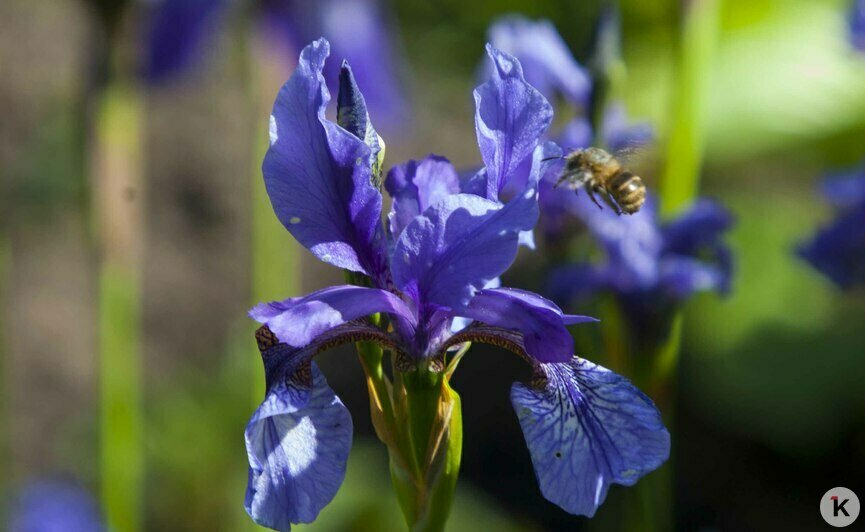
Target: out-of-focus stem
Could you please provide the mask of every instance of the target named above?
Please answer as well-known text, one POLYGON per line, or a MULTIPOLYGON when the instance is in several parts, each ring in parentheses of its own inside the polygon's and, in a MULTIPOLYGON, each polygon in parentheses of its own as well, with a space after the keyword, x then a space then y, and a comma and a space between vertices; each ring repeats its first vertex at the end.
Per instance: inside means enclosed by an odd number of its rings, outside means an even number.
MULTIPOLYGON (((277 92, 287 78, 291 70, 289 60, 272 47, 264 45, 250 22, 246 32, 244 60, 249 71, 249 105, 252 112, 254 126, 251 176, 252 214, 252 250, 252 293, 253 303, 298 295, 301 289, 300 247, 275 216, 265 188, 261 167, 269 143, 268 128, 271 108, 277 92)), ((264 395, 264 385, 263 370, 257 357, 251 357, 252 393, 253 404, 257 407, 264 395)))
POLYGON ((685 0, 683 4, 682 31, 678 42, 676 74, 671 103, 672 121, 667 144, 666 164, 660 184, 662 214, 668 215, 675 212, 695 197, 697 193, 705 147, 705 117, 713 63, 718 36, 720 12, 722 0, 685 0))
MULTIPOLYGON (((12 428, 9 422, 9 414, 6 393, 0 399, 0 470, 10 471, 10 445, 9 436, 12 428)), ((0 315, 5 311, 7 271, 10 260, 10 245, 3 227, 0 227, 0 315)), ((0 324, 0 383, 6 383, 7 371, 4 362, 8 359, 4 352, 7 346, 6 339, 7 330, 0 324)))
MULTIPOLYGON (((705 150, 705 116, 720 20, 721 0, 685 0, 682 5, 682 29, 678 43, 676 76, 672 102, 673 119, 667 145, 666 162, 660 186, 661 214, 666 217, 678 211, 697 195, 705 150)), ((659 403, 668 429, 673 434, 675 426, 674 396, 682 332, 683 315, 679 310, 673 318, 669 333, 661 345, 654 347, 647 375, 647 392, 659 403)), ((640 527, 646 530, 670 530, 674 524, 674 465, 672 456, 667 464, 641 481, 633 494, 639 499, 645 517, 640 527)))
POLYGON ((98 326, 100 361, 100 433, 102 502, 110 529, 122 532, 133 532, 140 529, 144 474, 142 397, 141 393, 140 304, 141 264, 143 246, 143 186, 141 172, 141 97, 130 82, 114 75, 105 87, 97 104, 91 163, 94 195, 95 221, 99 240, 98 326))

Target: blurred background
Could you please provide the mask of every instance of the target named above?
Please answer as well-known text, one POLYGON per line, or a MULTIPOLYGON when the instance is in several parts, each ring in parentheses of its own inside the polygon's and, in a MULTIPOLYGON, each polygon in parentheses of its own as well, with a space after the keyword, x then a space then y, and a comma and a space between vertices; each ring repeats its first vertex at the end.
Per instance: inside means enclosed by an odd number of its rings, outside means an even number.
MULTIPOLYGON (((255 302, 297 295, 341 281, 340 271, 322 267, 280 227, 263 192, 259 167, 267 143, 268 111, 280 86, 291 73, 300 46, 323 33, 334 43, 334 55, 359 53, 352 41, 368 27, 384 28, 374 56, 351 59, 387 147, 386 166, 431 152, 448 156, 460 169, 478 166, 472 97, 489 25, 506 12, 552 20, 579 61, 586 61, 600 1, 424 0, 293 2, 183 1, 174 12, 155 2, 4 0, 0 5, 0 258, 0 523, 15 517, 33 484, 48 480, 88 492, 119 530, 253 530, 242 506, 247 467, 242 429, 263 394, 263 379, 247 310, 255 302), (362 76, 358 63, 373 64, 362 76)), ((721 0, 714 58, 704 75, 706 152, 700 192, 722 201, 738 221, 729 239, 738 260, 731 296, 703 295, 688 305, 674 411, 675 527, 682 530, 810 530, 822 526, 817 505, 825 490, 842 485, 865 497, 865 292, 843 292, 794 254, 795 246, 832 218, 832 210, 815 188, 824 175, 865 160, 865 56, 850 45, 846 0, 721 0)), ((624 489, 615 487, 594 521, 569 516, 541 497, 508 395, 512 381, 528 377, 521 361, 497 349, 475 348, 453 381, 463 400, 465 432, 462 471, 451 530, 559 530, 612 528, 624 489)), ((355 437, 346 483, 318 520, 302 530, 399 530, 403 524, 385 470, 388 455, 372 432, 362 372, 350 347, 318 358, 329 382, 354 415, 355 437)), ((620 94, 632 117, 651 122, 663 143, 674 112, 675 48, 681 23, 681 2, 622 0, 622 50, 628 74, 620 94)), ((529 286, 532 256, 524 252, 507 285, 529 286)), ((641 174, 654 185, 651 165, 641 174)))

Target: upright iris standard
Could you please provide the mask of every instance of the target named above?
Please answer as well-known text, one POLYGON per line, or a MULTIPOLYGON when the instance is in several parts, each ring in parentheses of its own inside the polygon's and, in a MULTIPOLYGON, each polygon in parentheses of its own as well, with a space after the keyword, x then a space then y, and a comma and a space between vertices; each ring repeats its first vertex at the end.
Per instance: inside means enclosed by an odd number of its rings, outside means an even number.
POLYGON ((546 148, 538 142, 552 121, 552 109, 544 97, 526 82, 517 59, 488 47, 494 75, 475 91, 477 135, 484 167, 464 183, 448 160, 436 155, 392 167, 383 183, 394 202, 386 223, 382 223, 381 171, 385 144, 372 127, 366 106, 347 63, 342 65, 336 124, 324 117, 329 98, 322 73, 330 45, 322 38, 303 49, 296 71, 278 94, 270 124, 271 145, 262 168, 275 213, 293 236, 319 259, 345 270, 351 284, 329 287, 305 296, 256 306, 249 315, 264 325, 256 332, 267 376, 267 396, 248 424, 245 434, 250 470, 245 508, 257 523, 281 530, 312 520, 335 495, 343 479, 352 435, 351 418, 312 360, 315 355, 342 342, 357 342, 369 389, 371 412, 377 434, 390 450, 392 480, 409 526, 418 531, 444 528, 458 472, 462 442, 460 400, 448 383, 471 342, 491 343, 517 353, 535 369, 532 381, 514 384, 511 395, 544 496, 570 513, 592 516, 612 483, 631 485, 664 462, 669 454, 669 437, 652 402, 625 379, 573 354, 573 341, 565 326, 595 320, 564 314, 555 304, 531 292, 499 287, 498 277, 511 265, 521 242, 529 245, 538 214, 538 183, 546 148), (501 203, 498 193, 510 181, 526 184, 508 203, 501 203), (383 369, 386 354, 393 365, 392 378, 383 369))

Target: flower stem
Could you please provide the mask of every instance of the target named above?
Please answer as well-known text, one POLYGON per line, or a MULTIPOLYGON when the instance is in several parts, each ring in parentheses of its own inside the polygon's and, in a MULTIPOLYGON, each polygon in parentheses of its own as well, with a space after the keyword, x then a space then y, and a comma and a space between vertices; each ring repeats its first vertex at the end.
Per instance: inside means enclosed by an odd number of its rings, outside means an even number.
POLYGON ((683 3, 683 21, 677 52, 677 73, 671 102, 673 119, 667 146, 666 165, 660 185, 661 207, 664 215, 668 215, 675 212, 696 196, 705 148, 705 112, 717 39, 722 0, 689 0, 683 3))
POLYGON ((144 458, 142 440, 144 431, 141 390, 140 331, 140 274, 143 234, 143 195, 140 169, 141 103, 137 92, 121 78, 111 80, 103 90, 95 123, 96 130, 91 162, 94 179, 94 204, 97 212, 96 225, 100 233, 100 255, 98 304, 100 369, 100 433, 102 501, 110 528, 122 532, 133 532, 141 528, 141 504, 143 497, 144 458))
MULTIPOLYGON (((0 427, 2 427, 2 435, 0 435, 0 468, 5 471, 11 471, 10 442, 11 427, 8 399, 8 394, 4 394, 0 401, 0 427)), ((9 267, 11 260, 11 255, 8 234, 0 228, 0 302, 5 302, 7 295, 7 283, 9 267)), ((0 327, 0 382, 7 383, 8 368, 6 364, 9 359, 5 351, 8 347, 6 335, 7 331, 4 327, 0 327)))
POLYGON ((443 531, 449 514, 457 480, 461 456, 462 426, 460 398, 450 387, 445 373, 422 366, 413 371, 395 374, 395 386, 400 400, 395 405, 396 420, 401 431, 400 439, 407 440, 409 449, 412 453, 411 462, 417 466, 410 471, 400 468, 395 459, 391 461, 392 480, 402 509, 411 531, 443 531))
POLYGON ((367 378, 372 420, 378 436, 388 447, 392 482, 408 526, 412 531, 438 531, 443 530, 449 514, 461 459, 462 430, 460 397, 450 388, 448 374, 422 363, 415 369, 405 372, 395 370, 393 382, 384 374, 382 366, 383 355, 381 347, 361 341, 356 347, 367 378))

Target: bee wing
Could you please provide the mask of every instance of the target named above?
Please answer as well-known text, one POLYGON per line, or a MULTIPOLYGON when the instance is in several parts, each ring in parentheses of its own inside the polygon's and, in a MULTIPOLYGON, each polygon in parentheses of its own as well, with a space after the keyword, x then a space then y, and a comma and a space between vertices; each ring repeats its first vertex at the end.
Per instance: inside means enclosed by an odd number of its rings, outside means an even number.
POLYGON ((652 166, 653 162, 652 155, 653 151, 649 145, 645 144, 633 144, 617 149, 614 155, 622 167, 629 170, 639 172, 652 166))
POLYGON ((613 154, 617 160, 624 165, 639 162, 647 157, 651 150, 645 143, 637 142, 626 145, 617 149, 613 154))

